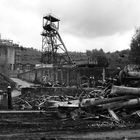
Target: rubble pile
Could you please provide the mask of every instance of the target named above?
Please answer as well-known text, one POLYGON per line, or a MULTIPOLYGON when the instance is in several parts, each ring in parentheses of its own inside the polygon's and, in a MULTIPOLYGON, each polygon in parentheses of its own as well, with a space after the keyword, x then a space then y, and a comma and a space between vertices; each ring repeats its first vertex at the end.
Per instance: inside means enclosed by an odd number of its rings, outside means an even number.
POLYGON ((74 96, 61 95, 57 96, 43 95, 37 95, 32 93, 28 93, 15 98, 13 107, 18 110, 42 110, 47 112, 53 109, 57 113, 57 117, 62 120, 73 119, 71 120, 77 121, 81 119, 84 120, 92 120, 100 122, 111 122, 119 125, 119 127, 124 126, 130 124, 135 124, 135 123, 140 121, 140 93, 139 82, 140 78, 136 75, 139 75, 136 73, 140 71, 134 71, 134 68, 136 69, 136 67, 126 67, 123 71, 120 72, 119 76, 120 84, 115 84, 113 79, 105 82, 102 87, 98 88, 97 87, 92 90, 93 91, 88 92, 85 90, 81 88, 81 92, 79 95, 79 93, 74 96), (138 83, 136 84, 133 83, 138 83))
MULTIPOLYGON (((75 97, 71 96, 59 96, 41 95, 41 96, 29 93, 28 94, 20 95, 21 96, 15 98, 14 101, 13 107, 17 110, 44 110, 48 111, 52 109, 56 109, 54 110, 58 112, 57 114, 60 119, 65 119, 70 118, 74 120, 81 119, 81 118, 87 120, 85 119, 104 120, 108 120, 113 121, 117 123, 121 123, 125 121, 130 121, 134 116, 138 118, 140 115, 139 106, 140 108, 140 88, 133 87, 119 86, 114 85, 108 86, 108 84, 103 90, 95 89, 91 92, 88 93, 83 90, 83 92, 78 96, 76 95, 75 97)), ((132 119, 132 121, 137 121, 134 119, 132 119)))

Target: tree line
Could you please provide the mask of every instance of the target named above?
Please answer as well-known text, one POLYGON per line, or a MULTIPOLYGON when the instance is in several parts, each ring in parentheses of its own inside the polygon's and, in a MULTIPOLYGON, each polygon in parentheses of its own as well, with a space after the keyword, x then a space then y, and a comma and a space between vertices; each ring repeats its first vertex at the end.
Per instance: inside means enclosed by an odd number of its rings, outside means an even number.
POLYGON ((131 40, 130 47, 130 48, 125 50, 112 52, 109 52, 105 53, 101 48, 100 50, 94 49, 91 51, 89 50, 86 52, 88 56, 93 56, 91 57, 96 58, 100 66, 105 67, 109 70, 110 70, 110 73, 108 74, 112 75, 114 74, 117 68, 123 69, 124 67, 125 66, 129 64, 135 64, 140 65, 140 28, 137 28, 134 35, 133 36, 131 40))

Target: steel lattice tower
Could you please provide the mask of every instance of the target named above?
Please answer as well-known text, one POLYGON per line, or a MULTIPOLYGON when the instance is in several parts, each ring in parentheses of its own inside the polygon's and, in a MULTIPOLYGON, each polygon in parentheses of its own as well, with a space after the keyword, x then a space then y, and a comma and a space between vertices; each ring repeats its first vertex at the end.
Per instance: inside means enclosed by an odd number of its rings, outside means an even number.
POLYGON ((48 64, 59 65, 68 64, 72 64, 72 61, 69 55, 65 45, 58 31, 59 29, 59 19, 49 14, 49 15, 43 17, 43 31, 41 35, 42 35, 42 63, 48 64))

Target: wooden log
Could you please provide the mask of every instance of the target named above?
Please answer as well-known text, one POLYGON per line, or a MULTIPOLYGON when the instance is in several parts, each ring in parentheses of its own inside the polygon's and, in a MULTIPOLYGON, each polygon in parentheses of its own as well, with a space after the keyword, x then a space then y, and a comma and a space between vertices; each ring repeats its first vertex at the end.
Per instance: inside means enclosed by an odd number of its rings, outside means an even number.
POLYGON ((131 72, 133 71, 129 72, 128 71, 127 75, 134 78, 139 79, 140 79, 140 72, 133 72, 135 71, 131 72))
POLYGON ((119 118, 113 110, 109 109, 108 110, 109 113, 116 122, 119 122, 121 120, 119 118))
POLYGON ((140 106, 140 98, 136 98, 138 99, 130 99, 129 101, 121 102, 123 101, 116 102, 105 104, 102 105, 102 109, 114 109, 112 110, 117 109, 124 107, 125 108, 126 107, 130 107, 136 105, 140 106))
POLYGON ((43 113, 47 113, 47 111, 41 110, 0 110, 0 114, 28 114, 39 113, 37 114, 43 113))
POLYGON ((81 102, 81 107, 96 106, 98 105, 110 103, 120 101, 126 101, 130 99, 137 98, 134 96, 124 95, 126 96, 115 97, 111 98, 101 99, 95 100, 95 97, 93 101, 93 99, 89 99, 85 101, 81 102))
POLYGON ((136 95, 134 96, 140 96, 140 88, 127 87, 123 86, 113 86, 111 90, 111 94, 125 95, 134 95, 132 96, 136 95))

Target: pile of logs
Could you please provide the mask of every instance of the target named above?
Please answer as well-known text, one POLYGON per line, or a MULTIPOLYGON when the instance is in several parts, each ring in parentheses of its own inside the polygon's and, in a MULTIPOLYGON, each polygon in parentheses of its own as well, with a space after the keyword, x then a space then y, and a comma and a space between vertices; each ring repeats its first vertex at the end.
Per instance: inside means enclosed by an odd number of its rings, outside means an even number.
POLYGON ((97 115, 102 115, 102 113, 109 114, 109 116, 113 118, 114 120, 119 122, 127 116, 128 117, 129 115, 129 117, 135 114, 139 115, 140 99, 140 88, 128 87, 123 86, 119 86, 113 85, 111 89, 109 94, 105 97, 99 98, 94 99, 96 100, 91 99, 85 100, 87 101, 82 101, 80 104, 81 107, 86 109, 90 108, 90 113, 94 113, 98 112, 97 115))

